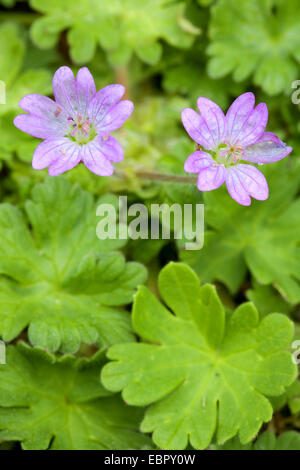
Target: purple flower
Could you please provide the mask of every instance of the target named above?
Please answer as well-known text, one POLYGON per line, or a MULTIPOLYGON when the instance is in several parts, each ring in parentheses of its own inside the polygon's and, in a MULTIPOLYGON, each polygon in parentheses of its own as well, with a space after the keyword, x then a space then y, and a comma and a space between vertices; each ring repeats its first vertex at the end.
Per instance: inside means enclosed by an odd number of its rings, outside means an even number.
POLYGON ((121 101, 126 89, 121 85, 109 85, 97 92, 94 80, 88 69, 84 67, 79 70, 76 79, 71 69, 64 66, 57 70, 53 79, 53 92, 55 101, 45 96, 37 94, 30 94, 21 99, 19 104, 21 108, 30 114, 22 114, 17 116, 14 121, 15 126, 25 132, 43 140, 34 151, 32 166, 37 170, 43 169, 49 166, 49 175, 58 175, 73 168, 82 161, 90 171, 98 175, 105 176, 112 175, 114 170, 112 163, 123 160, 123 150, 120 144, 110 133, 121 127, 133 111, 133 102, 125 100, 121 101))
POLYGON ((182 122, 189 135, 198 145, 198 150, 189 156, 185 163, 184 170, 189 173, 198 173, 198 189, 202 191, 208 191, 216 189, 226 182, 227 188, 231 197, 240 204, 247 206, 251 204, 250 196, 258 200, 267 200, 269 192, 265 176, 255 167, 242 162, 248 162, 261 164, 274 162, 282 159, 293 150, 273 134, 265 131, 268 119, 268 111, 265 103, 261 103, 254 108, 255 98, 253 93, 248 92, 240 96, 234 101, 225 115, 218 105, 206 98, 200 97, 197 102, 200 113, 188 108, 182 111, 182 122))

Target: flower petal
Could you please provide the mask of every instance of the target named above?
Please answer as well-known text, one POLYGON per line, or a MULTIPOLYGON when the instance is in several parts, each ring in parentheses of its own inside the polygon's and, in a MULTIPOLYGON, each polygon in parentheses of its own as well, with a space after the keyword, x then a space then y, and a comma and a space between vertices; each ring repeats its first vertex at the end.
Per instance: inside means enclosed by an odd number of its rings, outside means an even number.
POLYGON ((73 168, 80 162, 81 158, 81 147, 75 143, 69 141, 65 146, 63 150, 60 151, 60 155, 55 162, 51 164, 48 171, 50 176, 56 176, 65 172, 73 168), (61 153, 64 151, 66 153, 61 153))
POLYGON ((53 88, 53 92, 56 102, 62 106, 65 110, 71 117, 76 114, 77 102, 77 96, 76 92, 75 79, 74 75, 72 71, 69 67, 63 66, 58 69, 54 75, 52 84, 53 88))
POLYGON ((106 113, 118 103, 119 103, 123 96, 124 96, 125 90, 124 86, 116 84, 112 85, 109 85, 100 90, 95 94, 90 103, 87 111, 88 117, 94 121, 96 126, 100 123, 106 113))
POLYGON ((252 111, 254 107, 255 100, 254 93, 248 92, 239 96, 231 105, 228 110, 226 114, 227 134, 227 138, 231 143, 235 142, 249 115, 252 111))
POLYGON ((19 129, 26 133, 38 138, 45 139, 53 137, 63 136, 65 133, 65 129, 61 129, 60 127, 52 126, 49 121, 39 117, 29 114, 22 114, 15 117, 14 121, 14 125, 19 129))
POLYGON ((204 148, 209 150, 215 146, 214 139, 204 120, 204 118, 197 113, 197 112, 189 108, 187 108, 182 111, 181 116, 183 125, 185 129, 191 138, 196 142, 204 147, 204 148))
POLYGON ((223 164, 216 167, 212 166, 202 169, 199 174, 198 179, 197 186, 199 190, 204 191, 208 191, 216 189, 224 183, 226 175, 226 170, 223 164))
POLYGON ((45 168, 59 159, 65 155, 69 154, 71 149, 74 145, 66 138, 61 138, 57 139, 49 139, 44 141, 38 145, 34 152, 33 157, 32 165, 35 170, 40 170, 45 168))
POLYGON ((123 149, 121 145, 114 137, 110 136, 106 137, 100 137, 97 141, 97 145, 102 148, 101 149, 102 154, 110 161, 114 162, 118 162, 122 161, 124 157, 124 153, 123 149))
POLYGON ((280 143, 272 141, 261 141, 250 146, 245 149, 243 157, 244 160, 255 163, 272 163, 280 160, 286 157, 292 151, 292 147, 288 146, 277 138, 280 143))
POLYGON ((255 143, 266 142, 273 142, 284 147, 287 145, 281 141, 276 135, 270 132, 264 132, 261 136, 255 143))
POLYGON ((248 146, 255 143, 263 134, 267 124, 268 118, 268 111, 267 107, 265 103, 260 103, 250 114, 245 122, 243 127, 239 133, 236 138, 239 143, 244 147, 248 146))
POLYGON ((78 107, 78 111, 83 115, 86 113, 88 106, 96 92, 96 87, 93 76, 90 72, 87 67, 82 67, 84 68, 79 69, 78 73, 77 73, 75 85, 77 100, 78 107))
POLYGON ((89 170, 98 175, 103 176, 110 176, 114 173, 114 168, 110 161, 106 158, 103 152, 101 147, 93 141, 88 144, 82 147, 82 160, 89 170))
POLYGON ((99 123, 96 124, 96 128, 99 133, 103 134, 107 134, 120 128, 130 116, 133 110, 134 106, 132 102, 127 100, 123 100, 117 104, 106 113, 99 123))
POLYGON ((226 122, 224 113, 218 105, 212 101, 204 97, 200 97, 197 101, 198 108, 202 117, 205 121, 206 125, 209 130, 216 147, 223 139, 225 134, 226 128, 226 122))
POLYGON ((269 191, 267 182, 263 174, 256 168, 250 165, 240 164, 227 170, 226 178, 226 184, 231 197, 239 203, 247 206, 251 204, 250 196, 258 200, 266 200, 269 195, 269 191))
POLYGON ((46 96, 38 94, 31 94, 24 97, 20 100, 19 105, 26 112, 30 113, 31 117, 30 119, 24 118, 25 114, 18 116, 15 122, 16 127, 36 137, 43 138, 45 136, 58 135, 65 135, 68 128, 67 119, 67 115, 61 107, 51 99, 46 96))
POLYGON ((207 168, 213 164, 213 160, 212 158, 208 153, 200 151, 196 151, 188 157, 184 165, 184 170, 189 173, 199 173, 203 168, 207 168))
POLYGON ((251 199, 248 193, 242 183, 239 177, 239 175, 235 170, 235 168, 231 168, 227 171, 226 178, 226 185, 229 193, 232 198, 241 205, 248 206, 251 204, 251 199))

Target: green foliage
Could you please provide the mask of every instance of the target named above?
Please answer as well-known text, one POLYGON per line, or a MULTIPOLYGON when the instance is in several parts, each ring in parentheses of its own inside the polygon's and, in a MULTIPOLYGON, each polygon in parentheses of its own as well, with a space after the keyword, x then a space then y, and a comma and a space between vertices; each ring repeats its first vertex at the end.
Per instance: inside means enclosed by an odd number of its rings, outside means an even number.
POLYGON ((247 290, 247 298, 255 304, 259 311, 261 315, 265 316, 266 315, 273 312, 284 313, 288 314, 292 310, 292 306, 283 298, 280 295, 272 286, 266 285, 260 285, 254 281, 253 284, 253 289, 247 290))
POLYGON ((48 70, 41 68, 29 68, 23 70, 24 61, 26 57, 26 45, 24 40, 21 36, 19 29, 12 23, 4 23, 0 28, 0 41, 1 45, 0 56, 0 61, 1 79, 5 85, 5 104, 0 104, 0 130, 1 134, 0 147, 0 160, 10 160, 13 153, 16 152, 20 158, 27 161, 31 160, 33 151, 36 146, 36 140, 30 136, 21 132, 14 127, 13 123, 13 119, 17 113, 19 100, 27 94, 35 92, 45 94, 49 93, 51 89, 51 75, 48 70))
POLYGON ((166 73, 164 79, 164 86, 167 91, 173 93, 189 94, 191 101, 194 104, 199 96, 208 97, 216 102, 218 102, 220 106, 226 107, 228 103, 228 98, 225 91, 222 86, 222 82, 217 80, 211 82, 206 75, 205 70, 194 64, 186 64, 169 69, 166 73))
POLYGON ((70 356, 56 357, 38 348, 32 348, 20 342, 17 346, 10 346, 7 351, 7 364, 0 366, 0 440, 11 441, 20 441, 24 450, 93 450, 122 449, 138 449, 150 444, 149 439, 138 432, 139 423, 142 417, 140 410, 125 405, 118 396, 112 394, 103 388, 99 381, 99 371, 105 362, 102 351, 90 359, 80 359, 70 356))
POLYGON ((219 443, 224 442, 238 433, 243 445, 255 436, 263 422, 269 421, 272 415, 272 408, 266 396, 279 395, 292 381, 297 372, 286 349, 293 337, 293 328, 291 322, 284 315, 272 314, 260 322, 255 307, 249 302, 238 307, 230 318, 226 319, 224 309, 213 286, 207 284, 201 287, 195 274, 184 264, 170 264, 161 271, 158 282, 161 297, 174 315, 146 288, 141 287, 135 298, 133 313, 133 327, 145 342, 115 345, 108 351, 108 357, 114 361, 105 366, 102 373, 103 385, 113 391, 123 390, 122 395, 127 403, 139 406, 150 405, 140 428, 145 432, 153 432, 153 439, 156 444, 166 449, 184 449, 189 441, 194 448, 203 449, 209 445, 215 432, 219 443))
POLYGON ((213 450, 266 450, 271 451, 278 450, 276 451, 285 450, 300 450, 300 434, 293 431, 289 431, 282 434, 277 438, 275 436, 273 432, 268 431, 259 436, 259 437, 254 444, 241 445, 237 437, 227 442, 226 444, 218 446, 213 446, 213 450))
POLYGON ((18 108, 18 102, 24 95, 35 92, 39 93, 46 94, 51 90, 51 76, 50 72, 44 69, 27 69, 22 72, 22 67, 25 57, 26 47, 23 39, 22 39, 17 27, 11 23, 4 23, 0 28, 0 41, 2 45, 0 55, 0 60, 1 80, 4 81, 6 88, 6 104, 0 106, 0 115, 6 114, 9 111, 16 111, 18 108), (14 59, 12 62, 12 56, 14 59))
POLYGON ((78 63, 85 63, 91 60, 99 43, 107 52, 113 65, 121 65, 127 63, 131 57, 133 52, 145 63, 154 64, 158 62, 162 53, 162 46, 159 40, 163 39, 173 46, 186 47, 192 45, 194 29, 183 16, 184 8, 184 2, 170 2, 166 0, 147 0, 142 2, 138 0, 101 0, 86 0, 82 2, 75 2, 68 0, 63 3, 59 0, 31 0, 31 6, 45 15, 33 24, 32 35, 35 42, 41 47, 48 48, 53 46, 57 40, 59 32, 69 28, 68 38, 71 48, 70 52, 73 60, 78 63))
POLYGON ((299 248, 300 236, 300 199, 293 199, 299 188, 299 170, 296 161, 293 168, 288 168, 286 162, 268 167, 266 171, 270 185, 270 197, 265 203, 255 202, 248 208, 243 208, 231 199, 224 188, 205 194, 204 199, 207 208, 206 213, 206 223, 209 229, 206 234, 204 248, 196 252, 182 252, 181 258, 194 268, 201 279, 210 282, 214 280, 222 281, 233 293, 237 292, 245 278, 248 267, 256 280, 263 285, 273 284, 285 298, 294 303, 300 302, 300 274, 299 270, 300 256, 299 248))
POLYGON ((202 41, 196 43, 193 49, 180 54, 170 51, 169 57, 166 61, 163 84, 165 90, 170 93, 179 93, 189 97, 191 106, 194 107, 199 96, 206 97, 216 102, 225 110, 230 103, 229 95, 238 96, 242 89, 240 85, 233 82, 230 78, 211 80, 206 71, 206 64, 203 58, 203 52, 206 44, 202 41))
POLYGON ((51 351, 61 349, 66 352, 75 352, 79 347, 81 342, 105 345, 129 340, 133 338, 128 313, 118 307, 130 303, 135 287, 145 281, 145 269, 137 263, 126 263, 121 253, 109 251, 123 245, 123 240, 99 240, 96 236, 96 206, 91 195, 83 191, 77 186, 72 186, 63 178, 49 178, 47 182, 34 188, 31 201, 26 202, 26 213, 34 233, 31 234, 23 215, 19 209, 8 204, 3 204, 0 208, 0 271, 2 275, 0 285, 1 310, 0 315, 0 331, 4 341, 12 341, 25 327, 29 326, 28 334, 32 344, 41 346, 51 351))
POLYGON ((292 81, 298 78, 297 71, 300 60, 300 42, 299 38, 300 18, 299 6, 296 0, 287 1, 283 0, 244 0, 240 2, 233 0, 219 0, 212 8, 212 18, 210 26, 210 34, 211 42, 208 47, 208 53, 212 57, 208 65, 208 73, 213 78, 219 78, 231 73, 236 81, 241 81, 252 75, 255 85, 260 85, 267 94, 272 95, 282 92, 289 92, 292 81))

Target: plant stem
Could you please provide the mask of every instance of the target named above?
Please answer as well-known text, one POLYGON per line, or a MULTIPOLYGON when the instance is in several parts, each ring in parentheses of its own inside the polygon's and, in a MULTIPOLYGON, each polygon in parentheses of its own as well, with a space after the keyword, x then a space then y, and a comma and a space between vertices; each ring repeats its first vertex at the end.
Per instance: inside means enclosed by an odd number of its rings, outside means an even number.
POLYGON ((187 176, 173 175, 155 172, 139 171, 136 174, 139 178, 148 180, 159 181, 172 182, 174 183, 193 184, 197 181, 197 177, 193 176, 187 176))
MULTIPOLYGON (((197 176, 186 176, 166 174, 163 173, 146 171, 136 170, 135 175, 140 179, 154 181, 169 182, 174 183, 191 184, 195 184, 197 181, 197 176)), ((118 171, 114 174, 119 177, 127 179, 126 178, 126 174, 122 172, 118 171)))
POLYGON ((125 88, 125 93, 124 98, 126 99, 130 99, 130 90, 128 73, 128 69, 126 65, 116 68, 115 72, 116 82, 124 86, 125 88))

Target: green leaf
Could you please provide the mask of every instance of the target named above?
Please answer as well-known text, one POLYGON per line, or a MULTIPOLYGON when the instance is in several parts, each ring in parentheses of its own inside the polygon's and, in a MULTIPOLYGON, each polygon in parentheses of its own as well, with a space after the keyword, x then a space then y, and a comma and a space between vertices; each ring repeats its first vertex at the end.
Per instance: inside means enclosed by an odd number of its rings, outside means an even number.
POLYGON ((298 379, 290 385, 286 390, 284 394, 279 397, 275 400, 271 400, 273 401, 273 407, 277 409, 281 409, 282 408, 287 404, 289 408, 292 415, 298 415, 300 411, 300 382, 298 379))
MULTIPOLYGON (((219 80, 211 80, 206 71, 206 59, 204 56, 204 50, 205 44, 202 38, 197 41, 195 45, 187 51, 168 50, 168 54, 165 54, 164 59, 165 63, 164 68, 164 74, 163 85, 165 90, 170 93, 180 93, 188 96, 191 106, 194 107, 199 96, 206 97, 216 102, 224 109, 230 104, 230 95, 237 96, 244 92, 244 88, 239 84, 235 83, 230 77, 219 80)), ((195 17, 196 12, 191 12, 191 18, 195 17)), ((204 28, 207 23, 207 19, 205 19, 204 28)), ((195 10, 199 11, 198 6, 195 10)))
POLYGON ((79 26, 75 29, 70 30, 68 33, 68 41, 72 46, 72 57, 74 61, 79 64, 83 63, 87 63, 91 61, 94 55, 96 50, 97 42, 93 31, 87 30, 84 24, 81 27, 79 26))
POLYGON ((31 93, 48 93, 51 89, 51 73, 45 69, 28 69, 22 72, 22 67, 25 57, 26 47, 18 29, 14 24, 8 23, 4 23, 0 28, 0 41, 1 45, 0 58, 0 66, 1 74, 0 79, 5 83, 5 104, 0 103, 0 116, 8 112, 17 110, 19 100, 25 95, 31 93))
POLYGON ((197 0, 200 5, 203 6, 208 6, 215 0, 197 0))
POLYGON ((129 315, 118 307, 130 303, 136 286, 145 281, 145 269, 137 263, 126 263, 121 253, 109 251, 124 244, 125 240, 99 240, 96 235, 96 206, 92 195, 71 184, 63 178, 50 178, 43 184, 34 187, 31 200, 26 202, 26 210, 32 230, 31 234, 22 212, 12 205, 4 204, 0 206, 0 293, 0 333, 5 341, 10 341, 21 333, 23 329, 29 326, 28 334, 32 343, 52 351, 60 349, 66 352, 76 351, 82 342, 106 345, 133 339, 129 315))
POLYGON ((50 72, 44 69, 28 69, 17 77, 11 87, 7 88, 6 99, 6 104, 0 106, 0 115, 4 115, 11 111, 20 111, 18 104, 21 98, 28 94, 33 93, 48 94, 51 90, 51 76, 50 72))
POLYGON ((38 47, 51 48, 57 40, 60 32, 69 29, 68 37, 71 49, 71 55, 75 62, 88 63, 94 54, 96 41, 106 50, 114 63, 125 63, 131 57, 129 51, 134 50, 143 61, 152 64, 157 62, 161 55, 161 47, 158 41, 162 39, 175 47, 184 48, 189 47, 193 41, 195 28, 187 32, 187 28, 181 25, 185 6, 184 2, 180 1, 175 3, 168 0, 146 0, 142 2, 138 0, 126 0, 121 2, 117 0, 86 0, 82 2, 75 2, 67 0, 63 3, 59 0, 30 0, 31 7, 44 14, 42 18, 35 21, 32 28, 32 37, 38 47), (113 40, 108 39, 113 36, 113 40))
POLYGON ((227 81, 228 87, 224 86, 224 80, 213 80, 209 79, 203 66, 195 63, 190 63, 172 67, 170 67, 165 71, 163 84, 166 91, 173 93, 181 93, 189 96, 191 103, 195 104, 196 100, 200 96, 206 97, 218 103, 220 106, 225 107, 229 104, 228 97, 228 90, 229 82, 227 81))
POLYGON ((281 0, 245 0, 240 3, 235 0, 220 0, 211 8, 212 16, 209 34, 212 41, 208 47, 208 52, 211 57, 208 66, 209 75, 213 78, 219 78, 231 73, 236 81, 241 81, 254 74, 254 83, 261 86, 267 94, 274 95, 283 92, 289 92, 292 81, 297 78, 297 53, 300 47, 299 32, 300 24, 300 15, 298 2, 294 0, 288 2, 281 0))
POLYGON ((143 432, 153 432, 153 441, 164 449, 184 449, 190 443, 196 449, 207 448, 216 432, 218 443, 224 442, 238 433, 242 443, 246 444, 257 434, 263 422, 269 421, 272 416, 272 407, 266 395, 273 396, 280 395, 295 378, 297 370, 291 359, 291 354, 285 350, 290 344, 293 337, 293 325, 286 316, 278 314, 269 315, 259 322, 257 311, 251 302, 243 304, 227 319, 213 286, 205 285, 199 288, 199 282, 190 268, 184 265, 171 264, 163 269, 159 278, 159 289, 162 298, 170 309, 174 310, 174 316, 146 287, 141 287, 135 298, 133 313, 133 327, 144 342, 115 345, 108 351, 108 357, 114 361, 106 365, 102 372, 102 380, 105 387, 112 391, 123 390, 122 394, 125 401, 130 404, 140 406, 150 405, 141 426, 143 432), (178 293, 178 282, 179 276, 182 284, 178 293))
POLYGON ((223 445, 212 446, 212 450, 266 450, 270 451, 279 450, 300 450, 300 433, 293 431, 289 431, 282 433, 277 439, 273 432, 267 431, 260 435, 256 441, 252 444, 242 445, 239 441, 238 437, 234 438, 223 445))
POLYGON ((254 202, 248 207, 241 206, 231 199, 225 188, 210 192, 204 193, 206 223, 209 230, 205 233, 204 249, 197 251, 185 251, 181 252, 181 258, 194 268, 201 280, 208 282, 218 280, 226 284, 233 294, 237 292, 245 278, 248 267, 255 279, 262 285, 273 285, 289 301, 295 303, 300 301, 300 274, 299 270, 300 256, 299 244, 300 240, 300 199, 293 199, 299 188, 299 178, 298 163, 294 161, 290 169, 286 161, 266 167, 265 173, 270 184, 270 195, 268 200, 263 202, 254 202))
MULTIPOLYGON (((20 99, 24 96, 30 93, 35 93, 48 94, 51 90, 51 72, 43 68, 38 68, 34 69, 30 68, 23 70, 24 64, 26 61, 26 47, 18 29, 14 24, 7 23, 0 26, 0 41, 2 45, 0 53, 0 66, 1 74, 0 78, 3 82, 5 86, 5 103, 0 103, 0 130, 1 134, 0 149, 0 160, 11 160, 13 154, 16 152, 19 157, 26 161, 32 159, 32 153, 36 146, 36 139, 16 129, 12 122, 15 116, 20 110, 18 104, 20 99)), ((3 85, 0 84, 2 92, 3 85)))
POLYGON ((162 53, 163 49, 161 44, 157 42, 153 42, 153 43, 144 44, 140 44, 136 46, 136 53, 140 59, 150 65, 155 64, 160 60, 162 53))
POLYGON ((279 313, 283 313, 287 314, 291 312, 292 306, 282 298, 278 292, 272 286, 268 286, 260 285, 254 281, 253 289, 248 290, 246 294, 248 299, 254 303, 257 307, 261 315, 264 316, 275 311, 279 313))
POLYGON ((70 356, 58 358, 37 348, 32 348, 20 342, 17 346, 8 346, 7 351, 7 364, 0 366, 0 441, 20 441, 24 450, 86 450, 137 449, 150 444, 150 440, 138 432, 139 423, 142 417, 142 411, 125 405, 118 396, 113 395, 103 388, 99 380, 99 370, 105 362, 102 352, 98 352, 92 359, 80 359, 70 356))
POLYGON ((20 37, 17 27, 11 23, 6 23, 1 25, 0 30, 0 43, 1 41, 0 62, 1 78, 5 83, 7 87, 12 84, 18 73, 22 65, 25 53, 25 47, 24 43, 20 37), (12 57, 15 59, 12 62, 12 57))
POLYGON ((195 274, 183 264, 171 264, 164 268, 159 277, 159 282, 162 299, 172 310, 177 316, 186 319, 193 319, 208 340, 211 347, 217 348, 222 340, 224 332, 224 314, 222 305, 213 286, 209 285, 201 287, 195 274), (214 318, 209 314, 210 310, 214 310, 214 318))
MULTIPOLYGON (((26 133, 22 132, 14 126, 13 121, 15 116, 15 112, 8 113, 6 112, 4 116, 0 117, 0 133, 1 137, 0 142, 0 160, 11 160, 14 153, 16 153, 20 159, 27 162, 31 162, 33 153, 37 146, 37 142, 35 138, 26 133)), ((1 114, 1 107, 0 105, 0 116, 1 114)))
POLYGON ((292 414, 299 414, 300 410, 300 381, 296 380, 286 391, 287 403, 290 409, 292 414))

